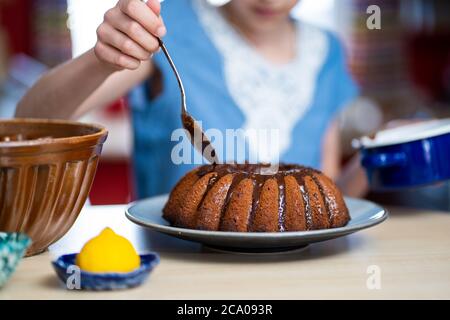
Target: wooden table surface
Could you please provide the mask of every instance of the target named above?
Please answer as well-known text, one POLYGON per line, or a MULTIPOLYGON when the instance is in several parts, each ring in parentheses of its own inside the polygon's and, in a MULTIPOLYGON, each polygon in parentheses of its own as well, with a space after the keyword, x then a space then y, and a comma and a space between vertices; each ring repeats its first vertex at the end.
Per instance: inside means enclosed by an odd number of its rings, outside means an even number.
POLYGON ((425 211, 402 208, 389 208, 390 218, 379 226, 341 238, 311 245, 301 252, 292 254, 261 256, 233 255, 209 251, 196 244, 146 230, 131 223, 124 217, 124 206, 98 206, 84 209, 76 223, 69 233, 46 253, 22 260, 17 271, 4 288, 0 290, 0 299, 301 299, 354 299, 439 298, 450 299, 450 213, 425 211), (109 292, 68 291, 58 280, 50 264, 52 258, 60 254, 79 251, 85 241, 99 233, 106 226, 112 227, 116 232, 129 238, 139 251, 154 250, 160 254, 161 262, 143 286, 130 290, 109 292), (379 279, 380 289, 366 285, 375 279, 379 279))

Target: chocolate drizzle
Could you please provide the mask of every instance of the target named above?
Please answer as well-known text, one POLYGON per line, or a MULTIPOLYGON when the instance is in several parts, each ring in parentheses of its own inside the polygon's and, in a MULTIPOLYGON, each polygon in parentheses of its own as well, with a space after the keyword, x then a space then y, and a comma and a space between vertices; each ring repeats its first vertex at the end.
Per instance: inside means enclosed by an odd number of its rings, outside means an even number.
POLYGON ((320 171, 297 165, 280 165, 278 171, 273 174, 262 174, 261 169, 266 165, 252 164, 221 164, 205 165, 198 168, 193 174, 197 175, 199 179, 207 175, 213 175, 209 180, 205 191, 197 209, 205 202, 206 207, 211 206, 218 209, 218 223, 214 226, 214 230, 241 231, 264 231, 267 223, 271 224, 270 231, 286 232, 287 212, 289 205, 296 205, 287 202, 287 194, 297 193, 303 207, 296 210, 301 217, 301 228, 288 230, 295 231, 321 229, 333 226, 333 215, 337 214, 344 223, 349 219, 344 201, 336 203, 335 198, 341 196, 336 187, 328 186, 328 180, 322 180, 320 171), (205 197, 219 181, 228 174, 233 176, 228 180, 227 185, 228 190, 221 195, 216 205, 205 197), (245 197, 246 205, 241 206, 247 213, 239 212, 240 219, 232 221, 235 213, 227 214, 227 209, 232 205, 234 210, 239 207, 240 195, 234 192, 243 192, 241 185, 245 179, 247 188, 253 188, 247 190, 245 197), (288 187, 286 179, 287 175, 295 180, 298 190, 292 189, 292 182, 288 187), (275 186, 279 196, 272 195, 268 197, 275 186), (325 188, 332 188, 330 192, 325 188), (236 222, 240 220, 238 228, 236 222), (278 203, 273 203, 274 199, 278 203), (266 184, 270 182, 270 186, 266 184))
POLYGON ((297 180, 298 185, 299 183, 300 193, 303 199, 304 206, 305 218, 306 230, 311 230, 312 228, 313 223, 312 219, 312 215, 309 196, 307 192, 304 179, 304 175, 297 174, 295 177, 297 180))
POLYGON ((208 193, 216 182, 223 176, 213 175, 215 176, 211 176, 208 181, 205 192, 204 193, 202 196, 202 198, 198 205, 196 209, 196 213, 197 212, 206 197, 208 193))
POLYGON ((285 186, 284 175, 277 175, 277 180, 279 192, 278 217, 278 225, 280 233, 285 231, 285 224, 284 224, 286 208, 285 193, 285 186))
POLYGON ((308 168, 303 166, 286 164, 280 164, 278 171, 273 174, 261 174, 262 168, 268 168, 271 166, 267 164, 250 164, 247 163, 243 164, 225 164, 205 165, 200 167, 197 173, 200 177, 208 173, 213 171, 217 173, 219 177, 223 176, 230 173, 240 173, 246 175, 248 178, 255 179, 265 182, 267 179, 280 176, 283 176, 300 173, 310 174, 315 173, 319 173, 318 171, 311 168, 308 168))
POLYGON ((252 230, 252 222, 254 221, 254 217, 256 213, 258 205, 259 205, 259 200, 261 192, 261 190, 264 184, 265 179, 259 179, 252 177, 251 178, 254 185, 252 197, 252 208, 249 216, 249 220, 247 224, 247 230, 250 231, 252 230))
MULTIPOLYGON (((279 171, 272 175, 266 175, 260 174, 262 168, 270 165, 252 164, 245 164, 223 164, 207 165, 200 167, 197 173, 200 177, 212 172, 217 173, 217 180, 228 174, 235 174, 232 184, 228 191, 224 205, 222 209, 222 218, 235 188, 243 179, 248 178, 253 182, 254 187, 252 197, 252 205, 247 226, 249 232, 252 228, 252 222, 258 207, 261 191, 266 181, 271 178, 275 178, 277 182, 279 194, 278 213, 278 228, 280 232, 286 231, 284 223, 286 203, 285 194, 285 186, 284 177, 287 175, 294 175, 302 189, 304 184, 298 180, 303 181, 301 177, 306 174, 311 175, 316 170, 296 165, 289 165, 283 164, 279 166, 279 171)), ((306 206, 305 211, 307 215, 306 219, 308 228, 311 228, 312 222, 311 211, 309 207, 309 200, 304 189, 302 195, 306 206)))
POLYGON ((330 208, 329 200, 325 193, 322 185, 316 176, 312 175, 311 177, 318 187, 320 192, 320 194, 323 200, 327 214, 328 222, 329 226, 332 226, 333 224, 333 216, 332 218, 333 212, 330 208))
POLYGON ((182 113, 182 122, 183 126, 188 133, 189 134, 189 138, 191 142, 195 149, 199 151, 203 157, 207 159, 211 164, 215 164, 219 163, 215 150, 212 145, 209 139, 205 134, 200 126, 196 122, 192 116, 187 113, 182 113), (208 148, 211 150, 211 153, 205 152, 208 148), (196 140, 200 138, 198 137, 202 137, 200 141, 196 140))
POLYGON ((226 199, 225 197, 224 205, 221 209, 221 213, 219 226, 222 226, 223 224, 223 219, 225 214, 226 208, 228 208, 229 203, 235 189, 238 184, 244 179, 244 175, 238 173, 233 176, 233 179, 231 184, 227 192, 226 199))

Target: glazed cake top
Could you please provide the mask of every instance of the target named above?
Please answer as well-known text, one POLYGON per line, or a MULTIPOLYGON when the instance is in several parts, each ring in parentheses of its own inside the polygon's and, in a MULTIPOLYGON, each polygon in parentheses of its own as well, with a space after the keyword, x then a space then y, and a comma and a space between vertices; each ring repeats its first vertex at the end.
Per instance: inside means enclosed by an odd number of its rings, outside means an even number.
POLYGON ((290 175, 310 175, 313 173, 321 173, 314 169, 307 167, 299 165, 291 164, 285 164, 283 163, 279 164, 277 171, 271 171, 270 164, 250 164, 246 163, 244 164, 221 164, 205 165, 199 168, 197 172, 198 176, 203 176, 209 173, 214 172, 219 176, 224 176, 228 174, 242 174, 246 175, 250 177, 262 176, 268 178, 290 175))

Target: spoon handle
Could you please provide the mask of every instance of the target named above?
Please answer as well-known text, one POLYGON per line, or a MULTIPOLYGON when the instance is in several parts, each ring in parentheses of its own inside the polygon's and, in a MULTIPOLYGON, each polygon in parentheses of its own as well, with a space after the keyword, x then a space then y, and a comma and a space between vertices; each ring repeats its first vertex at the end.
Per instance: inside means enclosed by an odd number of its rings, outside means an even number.
POLYGON ((181 78, 173 61, 163 41, 159 38, 157 38, 160 46, 170 65, 176 77, 181 94, 182 102, 182 107, 185 113, 186 111, 187 113, 186 102, 186 98, 185 91, 181 78))

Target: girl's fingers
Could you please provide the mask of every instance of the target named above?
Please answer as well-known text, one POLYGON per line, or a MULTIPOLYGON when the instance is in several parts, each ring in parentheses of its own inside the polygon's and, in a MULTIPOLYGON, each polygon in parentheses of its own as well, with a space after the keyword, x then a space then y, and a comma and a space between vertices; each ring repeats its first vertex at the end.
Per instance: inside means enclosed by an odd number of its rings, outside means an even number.
POLYGON ((154 12, 156 16, 160 16, 161 12, 161 6, 159 0, 148 0, 147 2, 147 6, 154 12))
POLYGON ((128 69, 133 70, 137 69, 140 65, 140 61, 129 56, 123 53, 109 45, 100 41, 98 41, 94 49, 95 53, 100 60, 107 63, 115 66, 120 69, 128 69))
POLYGON ((102 24, 97 31, 98 39, 102 42, 110 45, 115 48, 119 50, 123 53, 129 56, 139 60, 146 60, 150 58, 150 52, 143 48, 129 37, 123 33, 115 29, 111 25, 107 24, 102 24))
POLYGON ((142 26, 149 32, 158 37, 163 37, 166 33, 166 28, 161 24, 161 20, 159 19, 159 15, 155 14, 152 10, 149 10, 149 6, 143 2, 139 0, 121 0, 118 5, 121 11, 127 15, 132 19, 136 21, 142 26))
POLYGON ((95 47, 95 53, 100 60, 121 69, 137 69, 141 61, 149 59, 152 53, 158 51, 159 47, 158 37, 164 36, 166 32, 163 21, 160 15, 161 11, 161 7, 158 0, 150 0, 146 3, 136 0, 119 0, 118 4, 112 9, 105 14, 104 23, 101 24, 97 31, 98 41, 95 47))
POLYGON ((119 30, 125 34, 133 40, 139 45, 146 50, 151 53, 157 51, 159 47, 159 43, 158 42, 153 35, 146 30, 137 22, 133 20, 124 14, 119 10, 110 10, 105 16, 105 21, 118 30, 119 30))

